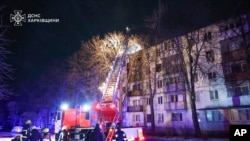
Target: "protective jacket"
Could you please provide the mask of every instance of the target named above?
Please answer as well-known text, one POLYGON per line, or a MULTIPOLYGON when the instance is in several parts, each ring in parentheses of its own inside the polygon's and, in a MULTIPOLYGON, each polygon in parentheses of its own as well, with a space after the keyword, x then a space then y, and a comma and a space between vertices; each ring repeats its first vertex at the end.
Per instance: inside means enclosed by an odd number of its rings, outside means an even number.
POLYGON ((25 141, 30 141, 31 135, 31 129, 30 124, 26 124, 23 126, 22 133, 22 140, 25 141))
POLYGON ((43 137, 43 141, 51 141, 51 137, 50 133, 44 133, 43 137))
POLYGON ((97 124, 96 125, 93 132, 91 133, 90 137, 90 141, 104 141, 104 136, 102 132, 101 131, 100 126, 101 125, 97 124))
POLYGON ((116 132, 115 135, 115 141, 127 141, 127 139, 126 135, 124 131, 122 131, 120 127, 118 127, 116 132))
POLYGON ((42 141, 42 136, 40 132, 36 129, 32 129, 31 134, 31 141, 42 141))

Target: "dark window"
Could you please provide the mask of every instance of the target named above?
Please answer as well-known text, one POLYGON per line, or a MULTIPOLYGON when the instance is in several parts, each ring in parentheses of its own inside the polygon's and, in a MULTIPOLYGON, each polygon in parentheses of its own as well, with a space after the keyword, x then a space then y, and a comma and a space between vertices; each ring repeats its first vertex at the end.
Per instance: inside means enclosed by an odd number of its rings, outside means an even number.
POLYGON ((157 82, 157 86, 158 88, 162 88, 162 80, 158 80, 157 82))
POLYGON ((213 50, 209 50, 211 51, 206 51, 206 58, 208 62, 213 62, 214 60, 214 54, 213 50))
POLYGON ((182 113, 172 113, 172 121, 182 121, 182 113))
POLYGON ((147 122, 151 122, 151 114, 147 114, 147 122))
POLYGON ((141 90, 141 85, 140 84, 137 84, 133 85, 133 90, 141 90))
POLYGON ((210 91, 210 99, 213 100, 218 100, 219 99, 218 95, 218 91, 216 90, 214 91, 210 91))
POLYGON ((147 100, 146 103, 148 105, 150 105, 151 101, 151 99, 149 98, 145 99, 147 100))
POLYGON ((211 39, 212 37, 211 32, 208 32, 204 34, 204 41, 212 40, 211 39))
POLYGON ((122 92, 125 93, 126 93, 126 87, 122 87, 122 92))
POLYGON ((161 51, 159 50, 161 49, 156 49, 156 55, 159 56, 160 56, 161 51))
POLYGON ((158 104, 162 104, 163 102, 163 97, 161 96, 159 97, 158 98, 158 104))
POLYGON ((169 96, 170 98, 170 102, 178 102, 178 95, 171 95, 169 96))
POLYGON ((208 78, 209 80, 217 78, 216 77, 216 73, 215 72, 212 72, 208 73, 208 78))
POLYGON ((161 64, 157 64, 156 67, 156 72, 160 72, 161 70, 161 64))

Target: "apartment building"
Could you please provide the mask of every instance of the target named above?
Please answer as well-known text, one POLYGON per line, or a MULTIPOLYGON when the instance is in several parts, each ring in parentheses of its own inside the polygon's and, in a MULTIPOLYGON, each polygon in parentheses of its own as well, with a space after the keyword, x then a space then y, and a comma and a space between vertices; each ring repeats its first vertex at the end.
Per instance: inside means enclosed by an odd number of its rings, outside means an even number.
POLYGON ((153 97, 153 105, 156 128, 164 132, 185 134, 193 132, 193 128, 192 113, 190 105, 190 99, 195 99, 196 108, 199 124, 202 131, 207 132, 228 132, 230 124, 250 124, 250 60, 249 50, 250 44, 249 28, 250 22, 249 15, 243 15, 238 17, 232 18, 216 23, 181 36, 168 39, 149 48, 141 50, 129 55, 127 60, 122 79, 123 84, 120 93, 122 96, 126 96, 123 105, 123 124, 126 126, 139 126, 150 127, 152 117, 150 107, 153 97), (194 84, 195 95, 191 97, 190 93, 191 83, 194 84))

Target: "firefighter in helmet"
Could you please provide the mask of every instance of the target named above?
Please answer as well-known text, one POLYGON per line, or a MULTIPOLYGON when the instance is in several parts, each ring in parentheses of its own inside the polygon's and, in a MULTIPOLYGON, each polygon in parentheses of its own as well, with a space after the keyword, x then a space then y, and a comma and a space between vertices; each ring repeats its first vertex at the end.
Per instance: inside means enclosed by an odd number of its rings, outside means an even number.
POLYGON ((121 124, 119 123, 117 123, 117 130, 114 137, 115 139, 115 141, 127 141, 127 138, 125 132, 121 130, 121 124))
POLYGON ((44 128, 43 131, 43 141, 51 141, 51 136, 49 132, 49 128, 44 128))
POLYGON ((30 141, 31 135, 31 122, 32 124, 31 120, 27 120, 25 123, 24 127, 23 125, 22 134, 22 141, 30 141))

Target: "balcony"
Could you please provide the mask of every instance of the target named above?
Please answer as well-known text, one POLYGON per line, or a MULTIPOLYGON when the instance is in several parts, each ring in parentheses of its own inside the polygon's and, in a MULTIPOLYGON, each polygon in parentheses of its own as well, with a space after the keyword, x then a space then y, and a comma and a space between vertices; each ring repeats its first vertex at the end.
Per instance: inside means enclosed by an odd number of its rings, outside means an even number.
POLYGON ((127 112, 143 112, 143 106, 141 105, 137 105, 139 106, 128 106, 127 108, 127 112))
POLYGON ((127 95, 128 97, 133 96, 143 96, 143 91, 139 90, 135 90, 131 91, 128 91, 127 95))
POLYGON ((180 102, 169 102, 165 103, 164 107, 166 111, 167 110, 183 110, 187 109, 187 103, 182 101, 178 101, 180 102))

